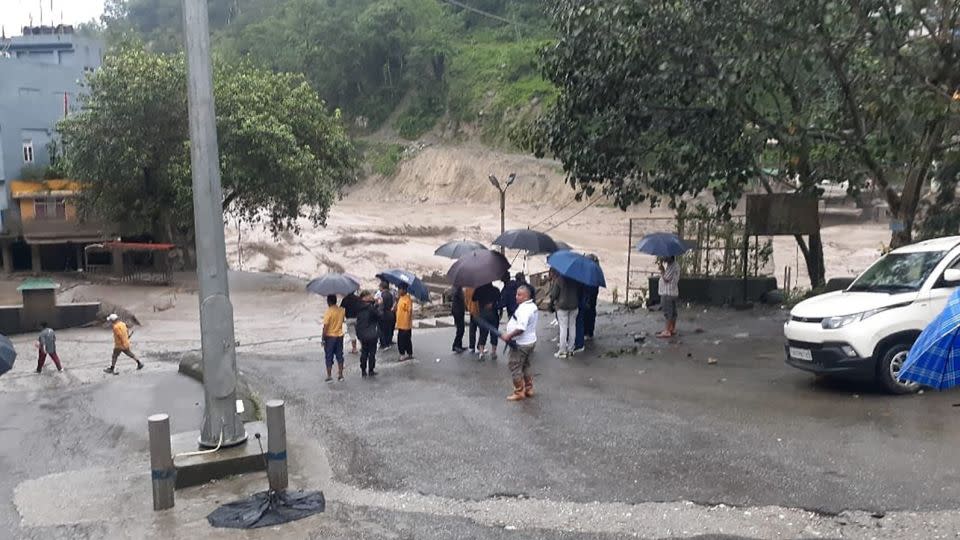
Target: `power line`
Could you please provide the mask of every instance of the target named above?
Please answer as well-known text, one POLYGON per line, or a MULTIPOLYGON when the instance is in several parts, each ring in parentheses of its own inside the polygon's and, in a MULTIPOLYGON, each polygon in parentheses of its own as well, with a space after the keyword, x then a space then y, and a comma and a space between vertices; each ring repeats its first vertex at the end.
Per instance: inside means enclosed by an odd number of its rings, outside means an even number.
POLYGON ((457 0, 440 0, 455 6, 487 17, 513 26, 516 34, 516 38, 518 42, 521 40, 520 27, 520 22, 510 20, 491 13, 486 12, 468 5, 462 3, 457 0))
POLYGON ((450 4, 487 17, 503 22, 510 24, 517 24, 516 22, 472 7, 462 3, 456 0, 441 0, 450 4))
POLYGON ((578 211, 572 215, 549 228, 542 232, 547 233, 568 222, 582 213, 591 207, 595 204, 600 201, 601 197, 596 197, 588 204, 578 211))
POLYGON ((572 199, 562 206, 556 211, 545 218, 541 220, 535 224, 528 226, 528 228, 533 229, 549 220, 561 212, 572 204, 572 203, 576 202, 576 199, 572 199))

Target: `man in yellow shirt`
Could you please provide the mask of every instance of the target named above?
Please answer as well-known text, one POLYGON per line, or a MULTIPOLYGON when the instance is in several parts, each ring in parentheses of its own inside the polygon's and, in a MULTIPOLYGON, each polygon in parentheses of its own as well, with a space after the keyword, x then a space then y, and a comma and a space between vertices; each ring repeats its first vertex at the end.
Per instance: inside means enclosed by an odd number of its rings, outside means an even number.
POLYGON ((413 359, 412 333, 413 311, 413 306, 412 299, 407 290, 406 286, 401 284, 398 288, 399 297, 395 307, 398 349, 400 356, 399 360, 402 361, 413 359))
POLYGON ((110 314, 106 320, 112 324, 112 331, 114 339, 114 347, 112 355, 112 359, 110 367, 104 369, 104 373, 118 374, 115 368, 119 355, 122 353, 136 361, 138 371, 145 366, 131 350, 130 338, 131 334, 128 329, 127 325, 115 314, 110 314))
POLYGON ((323 319, 323 329, 322 336, 325 355, 326 372, 327 376, 325 382, 332 382, 332 369, 335 358, 338 365, 338 380, 343 380, 344 359, 343 352, 345 309, 337 304, 337 295, 328 295, 328 308, 323 319))

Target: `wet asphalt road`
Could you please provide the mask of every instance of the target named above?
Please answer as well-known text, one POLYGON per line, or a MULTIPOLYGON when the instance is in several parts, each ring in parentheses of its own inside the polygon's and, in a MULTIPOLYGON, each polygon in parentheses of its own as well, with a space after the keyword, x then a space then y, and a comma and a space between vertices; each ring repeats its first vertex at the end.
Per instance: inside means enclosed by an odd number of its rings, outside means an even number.
MULTIPOLYGON (((245 357, 243 367, 266 389, 265 397, 281 397, 298 410, 308 432, 323 441, 338 479, 362 487, 429 494, 472 500, 516 495, 581 502, 626 502, 690 500, 706 504, 779 505, 832 514, 847 510, 950 509, 960 507, 960 470, 954 458, 960 439, 956 393, 895 397, 882 394, 868 383, 814 382, 813 377, 784 365, 780 334, 781 313, 771 312, 745 329, 730 312, 712 311, 689 323, 686 334, 674 343, 647 343, 634 355, 587 354, 563 361, 552 357, 553 345, 542 339, 535 360, 537 398, 517 404, 504 400, 510 389, 505 359, 494 363, 448 353, 447 329, 414 333, 418 361, 408 365, 394 364, 395 353, 381 354, 381 375, 373 380, 361 380, 353 357, 346 382, 322 384, 318 360, 269 357, 245 357), (706 365, 710 355, 719 359, 716 366, 706 365), (732 337, 743 332, 767 337, 732 337)), ((595 351, 633 347, 630 332, 655 329, 656 318, 609 315, 600 322, 605 336, 594 343, 595 351)), ((553 337, 554 329, 543 329, 542 336, 553 337)))
MULTIPOLYGON (((413 339, 418 361, 398 364, 395 352, 381 353, 378 379, 360 379, 356 356, 348 356, 347 381, 324 385, 316 342, 283 354, 242 351, 238 362, 262 397, 286 399, 292 436, 318 441, 325 448, 336 479, 348 485, 384 491, 419 493, 473 501, 519 496, 560 501, 632 503, 689 500, 706 504, 797 507, 832 514, 851 508, 873 511, 960 509, 960 470, 954 458, 960 439, 957 418, 960 394, 947 392, 900 397, 883 395, 867 383, 819 382, 783 364, 780 334, 781 312, 772 311, 746 323, 741 313, 713 310, 688 315, 682 338, 668 344, 649 338, 634 351, 633 333, 654 331, 659 321, 648 314, 608 314, 600 318, 600 336, 587 354, 563 361, 552 357, 555 328, 543 327, 535 361, 537 398, 513 404, 504 399, 510 390, 505 358, 494 362, 448 353, 451 330, 417 331, 413 339)), ((21 530, 11 493, 21 481, 58 472, 115 465, 140 466, 146 447, 145 415, 160 409, 171 412, 174 432, 196 429, 200 422, 199 385, 173 372, 145 373, 73 384, 67 379, 43 390, 0 389, 0 538, 63 538, 101 538, 97 525, 21 530)), ((546 531, 507 531, 452 517, 333 505, 327 516, 338 526, 317 532, 316 538, 615 538, 611 535, 578 535, 546 531)))

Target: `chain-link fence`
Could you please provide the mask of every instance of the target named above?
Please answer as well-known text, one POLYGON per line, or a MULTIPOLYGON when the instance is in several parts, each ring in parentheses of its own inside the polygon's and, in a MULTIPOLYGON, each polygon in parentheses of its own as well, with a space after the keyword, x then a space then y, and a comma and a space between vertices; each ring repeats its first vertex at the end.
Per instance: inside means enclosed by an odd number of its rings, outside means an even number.
POLYGON ((695 214, 680 214, 674 218, 630 218, 628 228, 628 247, 626 288, 624 300, 628 302, 644 301, 648 297, 649 278, 658 274, 656 258, 636 251, 637 242, 646 235, 656 232, 670 232, 676 234, 691 246, 691 251, 678 259, 682 275, 689 277, 753 277, 774 275, 772 237, 746 236, 745 216, 720 217, 703 212, 695 214))

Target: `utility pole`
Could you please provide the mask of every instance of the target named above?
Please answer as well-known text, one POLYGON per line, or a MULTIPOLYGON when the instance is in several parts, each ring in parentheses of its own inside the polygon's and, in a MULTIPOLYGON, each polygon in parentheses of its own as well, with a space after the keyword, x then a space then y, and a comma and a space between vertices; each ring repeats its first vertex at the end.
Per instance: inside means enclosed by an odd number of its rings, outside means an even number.
POLYGON ((237 373, 233 309, 229 296, 222 205, 222 193, 216 130, 207 0, 183 0, 185 44, 188 72, 187 77, 196 246, 199 289, 203 377, 205 408, 199 444, 204 447, 231 446, 246 442, 247 434, 236 410, 237 373))
MULTIPOLYGON (((516 178, 516 173, 511 173, 508 178, 506 184, 502 186, 496 176, 491 173, 488 177, 489 180, 494 187, 498 189, 500 196, 500 219, 501 225, 500 230, 501 236, 505 231, 505 211, 506 191, 514 182, 516 178)), ((505 248, 501 246, 500 249, 502 255, 505 251, 505 248)))

